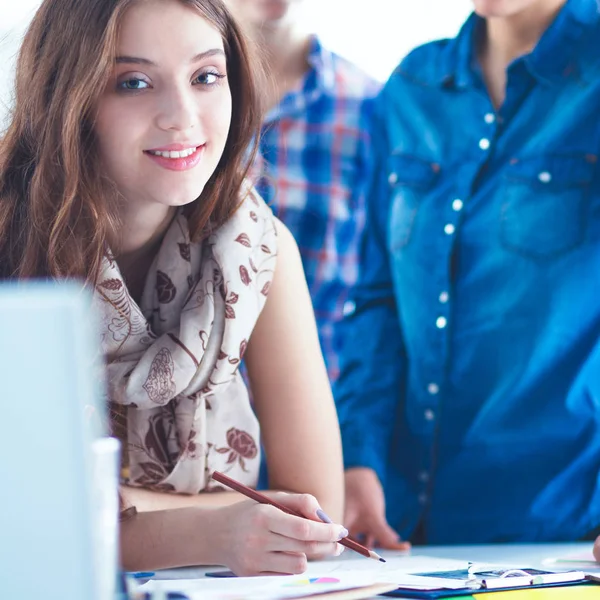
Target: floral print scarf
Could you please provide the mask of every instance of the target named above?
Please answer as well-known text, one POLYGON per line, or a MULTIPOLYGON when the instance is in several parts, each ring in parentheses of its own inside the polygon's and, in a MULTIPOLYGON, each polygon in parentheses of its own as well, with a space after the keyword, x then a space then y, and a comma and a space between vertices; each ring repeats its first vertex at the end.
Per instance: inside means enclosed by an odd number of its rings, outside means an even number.
POLYGON ((178 213, 168 230, 147 277, 140 307, 131 299, 115 260, 110 257, 105 258, 94 298, 101 320, 102 348, 107 361, 109 398, 126 413, 127 452, 129 472, 125 484, 193 494, 216 486, 209 476, 215 470, 224 471, 247 485, 256 485, 259 467, 259 426, 250 404, 248 392, 238 370, 251 333, 266 300, 276 261, 276 232, 271 211, 254 193, 250 193, 232 217, 212 235, 200 243, 191 243, 186 217, 178 213))

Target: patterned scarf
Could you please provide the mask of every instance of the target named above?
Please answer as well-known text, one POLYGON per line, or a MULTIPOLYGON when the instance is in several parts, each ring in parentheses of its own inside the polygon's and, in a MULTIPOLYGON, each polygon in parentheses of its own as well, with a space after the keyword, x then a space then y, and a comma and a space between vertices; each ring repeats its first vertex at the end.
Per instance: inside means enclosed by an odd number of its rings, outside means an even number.
POLYGON ((129 474, 125 484, 192 494, 216 486, 209 477, 213 470, 227 471, 234 478, 249 485, 256 485, 259 467, 259 426, 251 407, 247 390, 238 370, 252 330, 265 303, 276 262, 276 233, 271 210, 252 192, 228 222, 200 244, 190 242, 187 219, 179 213, 169 228, 147 276, 140 307, 131 299, 115 260, 107 256, 94 296, 97 311, 101 315, 102 347, 107 363, 109 396, 112 402, 125 407, 129 474))

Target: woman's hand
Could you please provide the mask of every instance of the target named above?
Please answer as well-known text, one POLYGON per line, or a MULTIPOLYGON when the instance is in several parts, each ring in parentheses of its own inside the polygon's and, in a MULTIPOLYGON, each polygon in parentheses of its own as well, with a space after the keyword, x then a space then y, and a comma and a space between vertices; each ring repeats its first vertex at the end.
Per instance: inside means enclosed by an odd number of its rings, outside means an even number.
POLYGON ((321 519, 325 518, 316 499, 309 495, 288 494, 280 492, 270 494, 273 500, 305 516, 305 518, 289 515, 272 506, 249 501, 242 502, 216 510, 209 526, 210 531, 199 534, 210 535, 214 542, 215 558, 239 576, 249 576, 271 574, 300 574, 306 570, 308 558, 321 558, 340 555, 345 548, 336 542, 349 534, 342 525, 324 523, 321 519))
POLYGON ((385 499, 383 490, 378 477, 372 469, 364 468, 352 468, 345 471, 346 494, 346 507, 344 520, 354 538, 364 538, 366 547, 376 547, 393 550, 408 550, 411 544, 407 542, 401 542, 398 533, 391 528, 386 519, 385 512, 385 499))

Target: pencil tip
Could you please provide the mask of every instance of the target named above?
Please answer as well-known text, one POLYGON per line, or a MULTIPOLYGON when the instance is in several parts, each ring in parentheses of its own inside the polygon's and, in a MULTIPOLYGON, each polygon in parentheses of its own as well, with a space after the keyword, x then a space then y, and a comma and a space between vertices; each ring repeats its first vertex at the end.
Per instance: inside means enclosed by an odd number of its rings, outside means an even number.
POLYGON ((379 561, 385 563, 386 561, 386 560, 380 557, 379 556, 379 561))

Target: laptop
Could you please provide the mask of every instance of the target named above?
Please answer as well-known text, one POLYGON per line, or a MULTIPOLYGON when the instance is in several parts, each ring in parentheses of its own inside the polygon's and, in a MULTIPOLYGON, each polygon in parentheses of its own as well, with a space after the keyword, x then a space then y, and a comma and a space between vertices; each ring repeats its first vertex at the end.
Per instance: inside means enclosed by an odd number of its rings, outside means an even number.
POLYGON ((98 478, 105 467, 94 459, 94 444, 105 454, 108 438, 102 438, 103 430, 101 383, 90 298, 78 284, 34 283, 0 284, 0 516, 0 598, 8 600, 84 600, 112 600, 114 596, 114 572, 116 568, 116 525, 110 537, 113 548, 108 552, 98 541, 102 534, 96 526, 100 521, 106 526, 106 511, 99 504, 99 488, 116 490, 116 459, 114 468, 115 480, 100 487, 98 478))

